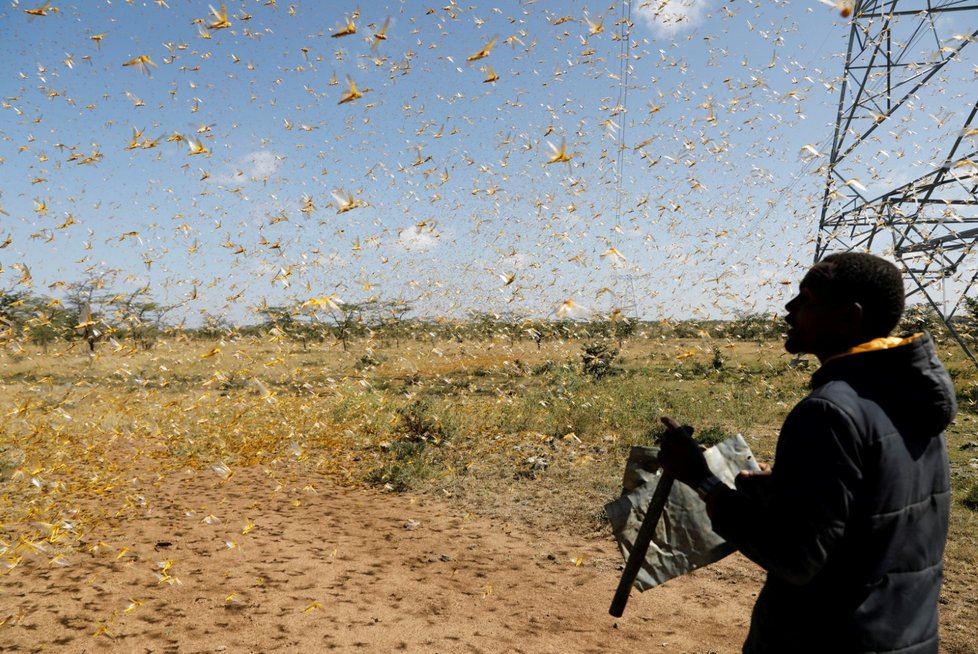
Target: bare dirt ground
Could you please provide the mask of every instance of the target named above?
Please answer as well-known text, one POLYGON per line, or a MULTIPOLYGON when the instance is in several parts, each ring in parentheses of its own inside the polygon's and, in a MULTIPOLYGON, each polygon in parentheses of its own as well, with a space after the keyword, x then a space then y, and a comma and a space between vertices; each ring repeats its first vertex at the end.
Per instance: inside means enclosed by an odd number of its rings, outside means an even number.
POLYGON ((153 490, 132 498, 140 509, 138 516, 108 526, 68 558, 36 551, 0 577, 0 651, 133 652, 413 651, 418 652, 596 652, 648 650, 707 654, 739 651, 761 575, 739 555, 643 594, 634 593, 622 620, 607 615, 619 574, 620 556, 609 534, 580 537, 532 531, 468 514, 435 499, 337 487, 324 478, 291 476, 256 467, 240 470, 225 483, 198 472, 176 472, 158 478, 153 490))
MULTIPOLYGON (((6 377, 0 385, 0 449, 10 441, 28 456, 0 463, 0 652, 613 652, 641 650, 701 654, 739 652, 763 573, 739 555, 643 594, 634 593, 622 620, 607 615, 622 561, 601 514, 602 504, 616 493, 627 447, 641 433, 630 418, 616 428, 603 415, 642 414, 641 397, 625 393, 625 386, 660 385, 674 376, 668 367, 603 390, 624 395, 622 402, 604 401, 590 385, 577 390, 555 379, 505 373, 517 353, 524 362, 570 361, 579 344, 571 341, 560 349, 493 350, 503 363, 476 360, 452 344, 419 373, 435 399, 459 380, 508 393, 447 394, 419 416, 443 414, 449 402, 459 422, 449 445, 425 449, 429 459, 408 453, 382 458, 395 442, 411 442, 398 428, 405 389, 392 383, 396 370, 336 385, 325 371, 313 395, 289 385, 327 360, 317 354, 227 345, 220 366, 208 343, 98 358, 36 355, 2 361, 6 377), (389 493, 341 484, 364 484, 381 464, 414 475, 416 494, 389 493), (264 369, 273 363, 285 370, 265 373, 273 392, 216 382, 247 378, 235 365, 264 369), (553 464, 540 477, 526 476, 527 455, 543 455, 553 464)), ((957 491, 941 602, 942 654, 978 653, 978 515, 958 501, 974 478, 975 414, 963 410, 948 442, 957 491)), ((771 397, 695 376, 663 393, 676 399, 644 397, 658 411, 674 406, 699 424, 710 425, 717 405, 752 427, 759 450, 771 455, 781 417, 772 406, 803 381, 774 374, 771 397)), ((642 365, 666 365, 687 348, 671 343, 631 356, 642 365)), ((332 365, 342 371, 354 366, 346 359, 332 365)))

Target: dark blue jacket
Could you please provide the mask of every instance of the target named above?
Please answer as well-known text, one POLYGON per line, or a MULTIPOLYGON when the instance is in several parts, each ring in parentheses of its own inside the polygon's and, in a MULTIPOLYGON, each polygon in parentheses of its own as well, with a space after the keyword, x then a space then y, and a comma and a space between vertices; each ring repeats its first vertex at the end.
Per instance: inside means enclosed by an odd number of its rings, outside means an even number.
POLYGON ((771 477, 747 480, 736 489, 719 490, 711 500, 713 529, 769 572, 757 601, 744 651, 753 654, 883 652, 905 654, 929 654, 938 652, 938 603, 950 507, 949 473, 944 432, 956 412, 954 385, 936 356, 930 336, 925 334, 900 347, 847 355, 827 362, 812 376, 812 392, 791 411, 781 430, 771 477))

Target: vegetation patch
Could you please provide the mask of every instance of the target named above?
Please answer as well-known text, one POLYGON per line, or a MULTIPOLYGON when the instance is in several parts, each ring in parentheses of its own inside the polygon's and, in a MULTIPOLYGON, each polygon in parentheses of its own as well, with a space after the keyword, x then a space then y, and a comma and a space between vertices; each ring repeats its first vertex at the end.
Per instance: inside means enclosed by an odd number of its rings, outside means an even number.
MULTIPOLYGON (((289 335, 272 340, 267 333, 224 332, 208 339, 191 333, 157 340, 152 347, 108 347, 100 341, 93 356, 79 339, 38 344, 22 339, 0 351, 5 376, 0 387, 0 441, 9 447, 0 451, 0 541, 40 538, 31 524, 57 524, 70 516, 80 541, 98 524, 138 510, 139 486, 162 474, 196 472, 217 484, 232 483, 237 470, 255 464, 281 480, 319 474, 346 485, 373 485, 395 492, 429 493, 458 503, 463 509, 508 521, 579 534, 605 528, 600 507, 620 493, 623 467, 631 445, 655 445, 663 414, 695 427, 694 437, 706 447, 742 432, 759 461, 771 462, 780 425, 794 404, 808 393, 811 371, 795 365, 778 340, 718 337, 727 328, 718 324, 638 324, 634 333, 620 345, 613 331, 603 338, 585 324, 566 323, 537 342, 521 329, 469 338, 466 326, 425 325, 422 333, 403 325, 397 339, 349 338, 345 345, 335 339, 309 340, 305 350, 289 335), (106 510, 73 515, 83 496, 106 510), (662 337, 667 329, 680 327, 690 338, 662 337)), ((978 493, 971 464, 978 421, 972 411, 961 411, 947 434, 955 494, 947 559, 948 583, 965 589, 978 556, 973 537, 978 493)), ((940 342, 941 356, 966 394, 978 386, 978 373, 952 342, 940 342)))
POLYGON ((978 482, 972 484, 970 488, 962 499, 961 502, 964 506, 972 511, 978 512, 978 482))
POLYGON ((619 349, 613 348, 607 343, 599 343, 583 345, 582 360, 582 368, 583 374, 595 380, 610 376, 621 374, 624 370, 614 364, 619 356, 619 349))

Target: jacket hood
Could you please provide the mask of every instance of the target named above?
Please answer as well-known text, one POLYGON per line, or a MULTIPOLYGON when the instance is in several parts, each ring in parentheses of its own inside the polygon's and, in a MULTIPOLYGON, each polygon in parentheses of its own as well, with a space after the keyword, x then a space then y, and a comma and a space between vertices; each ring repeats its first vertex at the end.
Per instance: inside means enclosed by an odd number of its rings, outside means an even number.
POLYGON ((883 338, 877 348, 866 344, 858 346, 846 354, 829 360, 813 374, 811 382, 813 390, 833 380, 845 380, 858 394, 877 402, 896 424, 903 425, 922 435, 937 437, 953 420, 957 407, 955 390, 951 378, 937 357, 933 341, 929 333, 924 333, 897 340, 883 338))

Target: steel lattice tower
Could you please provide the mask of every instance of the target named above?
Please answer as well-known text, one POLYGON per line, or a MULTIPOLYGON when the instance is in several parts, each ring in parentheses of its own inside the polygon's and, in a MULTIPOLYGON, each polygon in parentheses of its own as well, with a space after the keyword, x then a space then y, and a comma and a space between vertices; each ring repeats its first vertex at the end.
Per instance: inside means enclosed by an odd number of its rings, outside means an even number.
POLYGON ((908 302, 925 302, 935 309, 976 367, 978 361, 953 325, 953 319, 978 280, 975 253, 978 245, 978 68, 966 58, 978 54, 978 46, 969 45, 978 37, 978 1, 857 0, 853 13, 834 135, 832 140, 816 244, 815 261, 834 251, 871 251, 889 256, 904 270, 908 285, 908 302))

